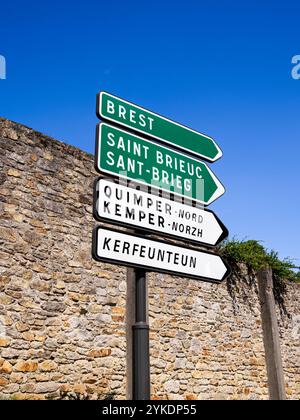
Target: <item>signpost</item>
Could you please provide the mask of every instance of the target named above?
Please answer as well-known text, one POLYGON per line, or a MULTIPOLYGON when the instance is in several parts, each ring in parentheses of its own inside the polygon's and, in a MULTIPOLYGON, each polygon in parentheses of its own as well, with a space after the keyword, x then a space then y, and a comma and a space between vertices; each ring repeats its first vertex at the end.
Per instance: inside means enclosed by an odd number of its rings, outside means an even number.
POLYGON ((121 185, 106 179, 100 179, 95 184, 94 209, 94 218, 102 222, 112 223, 130 228, 136 228, 142 225, 142 230, 170 237, 180 240, 186 240, 196 245, 216 246, 228 236, 228 230, 219 219, 212 211, 195 208, 178 202, 121 185))
POLYGON ((130 234, 106 228, 99 227, 94 231, 93 250, 93 255, 96 260, 109 263, 120 264, 132 267, 138 268, 186 277, 194 279, 219 283, 223 281, 227 276, 229 272, 229 268, 219 255, 215 254, 196 250, 181 246, 171 245, 167 242, 150 239, 146 239, 142 236, 138 235, 134 236, 130 234))
POLYGON ((103 123, 98 126, 97 135, 96 168, 99 172, 111 175, 120 178, 132 180, 144 185, 157 188, 170 193, 193 200, 201 204, 208 205, 223 195, 225 191, 224 187, 206 164, 184 154, 175 151, 167 147, 159 145, 152 141, 147 140, 103 123))
POLYGON ((134 104, 105 92, 101 92, 97 97, 97 114, 99 118, 138 132, 155 139, 174 146, 188 153, 190 153, 211 162, 218 160, 222 155, 222 151, 216 143, 211 137, 207 136, 152 112, 134 104))
POLYGON ((230 274, 230 268, 220 256, 214 253, 147 237, 145 233, 152 233, 197 245, 214 247, 227 237, 228 230, 213 212, 202 208, 197 208, 190 204, 196 203, 207 206, 224 194, 225 188, 207 164, 198 159, 214 162, 222 156, 222 151, 212 138, 191 129, 129 102, 105 92, 101 92, 97 97, 97 115, 105 121, 97 126, 95 162, 95 168, 100 173, 112 176, 114 180, 101 178, 96 181, 94 187, 94 218, 99 221, 134 229, 135 234, 99 226, 93 232, 93 242, 92 253, 95 260, 107 263, 124 265, 135 268, 135 321, 132 327, 132 349, 133 400, 150 400, 150 373, 149 336, 146 271, 154 271, 207 282, 220 283, 230 274))

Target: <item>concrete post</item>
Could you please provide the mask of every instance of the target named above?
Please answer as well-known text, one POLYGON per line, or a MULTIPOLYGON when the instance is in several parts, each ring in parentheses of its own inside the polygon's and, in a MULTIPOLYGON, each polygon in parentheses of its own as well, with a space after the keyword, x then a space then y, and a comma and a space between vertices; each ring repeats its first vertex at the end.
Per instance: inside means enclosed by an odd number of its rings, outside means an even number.
POLYGON ((260 270, 257 275, 258 281, 262 323, 266 362, 268 379, 270 400, 286 400, 284 378, 280 345, 280 341, 278 325, 276 314, 274 294, 273 293, 273 281, 272 270, 269 268, 260 270))

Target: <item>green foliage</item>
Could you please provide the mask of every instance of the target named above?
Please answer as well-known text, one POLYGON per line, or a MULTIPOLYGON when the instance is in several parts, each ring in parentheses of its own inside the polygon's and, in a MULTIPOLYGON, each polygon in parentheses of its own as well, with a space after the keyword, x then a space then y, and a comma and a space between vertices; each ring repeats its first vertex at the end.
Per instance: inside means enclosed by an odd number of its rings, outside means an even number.
POLYGON ((277 252, 266 250, 260 242, 256 240, 241 241, 234 239, 225 242, 221 247, 221 251, 224 256, 227 257, 229 261, 235 264, 240 263, 246 264, 249 269, 255 272, 262 268, 268 267, 272 268, 274 277, 280 280, 286 280, 300 282, 300 271, 296 272, 295 269, 299 267, 295 267, 292 260, 288 258, 281 260, 279 257, 277 252))
POLYGON ((298 271, 295 276, 295 281, 300 284, 300 271, 298 271))

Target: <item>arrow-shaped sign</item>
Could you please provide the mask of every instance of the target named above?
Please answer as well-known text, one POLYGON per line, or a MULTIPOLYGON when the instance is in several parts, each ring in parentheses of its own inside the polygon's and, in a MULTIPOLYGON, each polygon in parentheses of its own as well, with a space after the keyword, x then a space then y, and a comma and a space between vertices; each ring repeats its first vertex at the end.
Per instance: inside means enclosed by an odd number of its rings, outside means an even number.
POLYGON ((204 134, 195 131, 185 126, 168 119, 134 104, 105 92, 101 92, 97 97, 97 114, 99 118, 128 128, 171 145, 184 151, 195 155, 211 162, 218 160, 222 155, 222 151, 212 138, 204 134))
POLYGON ((99 227, 94 230, 93 239, 93 256, 96 260, 114 264, 120 264, 165 273, 206 281, 217 283, 221 282, 230 274, 230 269, 220 256, 211 253, 199 251, 180 246, 172 245, 163 241, 148 239, 138 235, 134 236, 127 233, 105 228, 99 227))
POLYGON ((228 231, 216 215, 211 211, 193 207, 165 198, 119 184, 107 179, 100 179, 95 183, 94 198, 94 216, 97 220, 120 225, 170 237, 208 246, 216 246, 228 236, 228 231))
POLYGON ((197 202, 201 204, 208 205, 224 194, 225 190, 222 184, 206 164, 196 159, 175 151, 172 149, 155 143, 104 123, 101 123, 98 127, 96 139, 96 160, 95 165, 97 170, 101 173, 109 174, 117 177, 131 180, 141 184, 156 188, 197 202))

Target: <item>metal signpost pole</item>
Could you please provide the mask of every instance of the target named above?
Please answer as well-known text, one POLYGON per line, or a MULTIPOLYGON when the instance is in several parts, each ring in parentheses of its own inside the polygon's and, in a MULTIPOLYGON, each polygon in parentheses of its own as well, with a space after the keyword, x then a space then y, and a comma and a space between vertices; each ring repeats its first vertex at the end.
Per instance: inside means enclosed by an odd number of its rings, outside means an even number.
POLYGON ((225 193, 225 188, 207 164, 202 161, 214 162, 222 156, 222 151, 212 138, 146 109, 105 92, 100 92, 97 98, 97 115, 103 121, 97 126, 95 160, 95 170, 101 174, 108 175, 114 179, 129 181, 152 188, 150 193, 104 179, 98 180, 94 188, 94 204, 93 213, 96 220, 102 222, 133 229, 135 232, 126 232, 101 225, 94 229, 92 251, 94 260, 101 262, 128 266, 134 268, 135 297, 135 314, 132 329, 132 400, 150 400, 150 365, 148 311, 146 271, 156 272, 220 284, 230 273, 230 268, 220 255, 181 244, 175 244, 159 239, 148 238, 145 233, 154 233, 164 237, 171 237, 197 245, 216 246, 228 236, 228 230, 213 212, 179 202, 178 198, 206 206, 211 204, 225 193), (157 191, 171 193, 175 199, 169 199, 157 195, 157 191))
POLYGON ((146 271, 143 269, 135 269, 135 323, 133 327, 133 400, 150 400, 150 367, 149 344, 149 329, 147 311, 147 288, 146 271))

